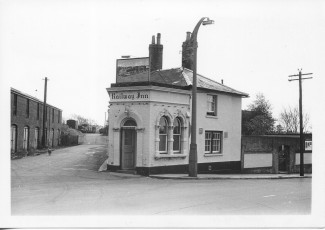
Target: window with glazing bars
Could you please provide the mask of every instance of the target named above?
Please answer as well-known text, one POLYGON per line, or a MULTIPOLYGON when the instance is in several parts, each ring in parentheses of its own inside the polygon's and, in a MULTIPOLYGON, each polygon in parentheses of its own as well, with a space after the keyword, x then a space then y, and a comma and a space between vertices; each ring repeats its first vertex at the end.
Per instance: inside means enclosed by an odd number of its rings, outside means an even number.
POLYGON ((206 131, 205 134, 205 153, 210 154, 217 153, 221 153, 222 147, 222 132, 218 131, 206 131))

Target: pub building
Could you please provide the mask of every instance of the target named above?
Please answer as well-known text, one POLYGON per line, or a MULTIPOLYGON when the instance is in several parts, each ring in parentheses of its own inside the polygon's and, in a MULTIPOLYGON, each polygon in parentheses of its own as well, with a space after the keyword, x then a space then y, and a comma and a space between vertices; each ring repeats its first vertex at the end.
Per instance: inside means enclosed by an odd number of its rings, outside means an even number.
MULTIPOLYGON (((192 52, 191 33, 188 32, 186 40, 183 44, 182 61, 182 67, 169 69, 162 69, 163 51, 163 46, 160 41, 160 34, 157 35, 157 42, 152 36, 152 42, 149 46, 149 58, 117 59, 117 67, 116 82, 106 89, 110 97, 109 108, 109 117, 108 170, 113 171, 131 172, 147 176, 152 174, 171 173, 188 173, 191 117, 191 96, 193 73, 192 68, 193 64, 191 58, 192 52)), ((201 75, 197 73, 197 151, 198 173, 222 173, 239 172, 241 165, 240 161, 241 153, 241 102, 243 97, 248 97, 248 94, 236 90, 201 75)))

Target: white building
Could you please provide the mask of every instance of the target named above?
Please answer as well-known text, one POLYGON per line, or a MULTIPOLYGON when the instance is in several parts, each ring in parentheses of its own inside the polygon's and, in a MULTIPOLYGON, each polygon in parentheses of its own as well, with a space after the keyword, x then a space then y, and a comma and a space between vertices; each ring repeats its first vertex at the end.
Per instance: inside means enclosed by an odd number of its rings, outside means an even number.
MULTIPOLYGON (((109 123, 108 170, 133 170, 140 174, 145 175, 161 173, 187 173, 189 160, 191 109, 191 102, 192 70, 183 67, 163 70, 152 68, 163 64, 151 63, 150 82, 147 74, 143 73, 125 77, 123 81, 112 85, 107 89, 110 98, 109 123)), ((198 173, 210 172, 227 172, 240 170, 241 142, 241 100, 248 95, 198 74, 197 117, 197 139, 198 173)), ((158 42, 150 45, 150 59, 162 62, 162 58, 153 58, 157 55, 162 55, 162 46, 160 42, 160 34, 158 42)))

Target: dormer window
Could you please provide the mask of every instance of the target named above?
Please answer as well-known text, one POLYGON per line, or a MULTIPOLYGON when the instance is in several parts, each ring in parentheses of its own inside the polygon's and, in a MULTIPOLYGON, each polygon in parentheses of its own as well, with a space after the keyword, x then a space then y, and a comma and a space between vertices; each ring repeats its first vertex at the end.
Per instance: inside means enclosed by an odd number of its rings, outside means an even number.
POLYGON ((207 115, 212 116, 217 116, 217 95, 207 95, 207 115))

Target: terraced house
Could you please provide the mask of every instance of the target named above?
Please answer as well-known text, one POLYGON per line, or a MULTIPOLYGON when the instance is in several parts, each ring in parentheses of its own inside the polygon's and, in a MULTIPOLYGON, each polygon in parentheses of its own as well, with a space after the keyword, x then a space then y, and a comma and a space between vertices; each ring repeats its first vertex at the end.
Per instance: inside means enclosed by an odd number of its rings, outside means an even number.
MULTIPOLYGON (((43 102, 34 97, 12 88, 11 89, 11 153, 22 152, 31 152, 42 147, 41 143, 43 132, 43 102)), ((62 110, 48 104, 46 106, 46 125, 45 132, 46 147, 54 147, 60 145, 60 137, 62 122, 62 110)))

